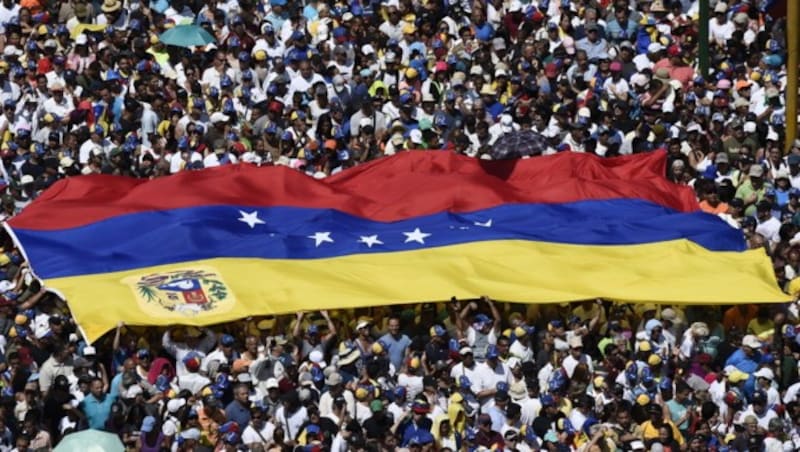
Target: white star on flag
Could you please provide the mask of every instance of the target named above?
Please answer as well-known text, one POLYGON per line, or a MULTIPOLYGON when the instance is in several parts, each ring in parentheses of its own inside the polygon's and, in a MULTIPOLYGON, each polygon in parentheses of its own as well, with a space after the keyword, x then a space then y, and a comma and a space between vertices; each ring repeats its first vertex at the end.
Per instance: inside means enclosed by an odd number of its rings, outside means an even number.
POLYGON ((330 236, 331 232, 317 232, 313 235, 307 236, 309 238, 315 240, 315 246, 318 247, 325 242, 333 243, 334 241, 330 236))
POLYGON ((482 222, 475 221, 474 224, 476 226, 488 228, 492 227, 492 223, 493 221, 494 220, 490 219, 487 221, 482 223, 482 222))
POLYGON ((265 224, 265 221, 258 218, 259 211, 255 211, 248 213, 244 211, 240 210, 241 218, 238 218, 238 220, 247 224, 251 229, 255 227, 256 224, 265 224))
POLYGON ((406 235, 406 239, 404 243, 417 242, 424 245, 425 244, 424 239, 432 235, 428 233, 421 232, 419 228, 415 228, 414 232, 403 232, 404 235, 406 235))
POLYGON ((358 240, 358 243, 362 243, 367 245, 369 249, 370 248, 374 245, 381 245, 385 243, 379 240, 377 235, 372 235, 370 236, 360 236, 360 240, 358 240))

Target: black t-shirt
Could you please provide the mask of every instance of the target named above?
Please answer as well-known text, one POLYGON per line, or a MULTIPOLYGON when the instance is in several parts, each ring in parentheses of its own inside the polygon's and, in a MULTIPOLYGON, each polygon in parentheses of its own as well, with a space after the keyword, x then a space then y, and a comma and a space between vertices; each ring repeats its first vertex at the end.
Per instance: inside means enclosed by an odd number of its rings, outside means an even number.
POLYGON ((386 432, 390 430, 394 423, 393 416, 389 413, 384 413, 384 416, 377 417, 374 415, 364 421, 363 425, 365 433, 367 439, 382 439, 386 434, 386 432))

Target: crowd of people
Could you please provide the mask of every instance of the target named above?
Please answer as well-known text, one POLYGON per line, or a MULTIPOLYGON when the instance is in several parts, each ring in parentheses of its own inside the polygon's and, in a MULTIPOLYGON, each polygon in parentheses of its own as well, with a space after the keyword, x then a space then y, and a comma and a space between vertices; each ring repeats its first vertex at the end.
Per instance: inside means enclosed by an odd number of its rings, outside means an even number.
MULTIPOLYGON (((699 2, 695 0, 408 0, 370 1, 66 0, 1 0, 0 5, 0 156, 2 220, 13 216, 59 179, 98 173, 151 178, 226 164, 285 165, 319 179, 361 163, 414 148, 491 160, 495 141, 507 134, 531 130, 543 138, 539 153, 584 152, 606 157, 659 150, 668 152, 667 178, 696 189, 701 208, 741 227, 751 248, 762 248, 772 257, 778 284, 795 297, 800 293, 800 142, 785 134, 785 20, 769 17, 767 0, 710 1, 708 74, 699 70, 699 2), (215 38, 209 45, 183 48, 161 43, 162 32, 187 23, 202 27, 215 38)), ((155 329, 124 325, 94 344, 85 343, 65 303, 38 281, 9 237, 5 237, 0 273, 0 452, 48 451, 66 436, 91 428, 117 434, 127 450, 156 451, 533 451, 791 451, 800 449, 800 325, 798 304, 690 307, 623 304, 607 299, 531 307, 483 299, 255 318, 209 328, 155 329)))

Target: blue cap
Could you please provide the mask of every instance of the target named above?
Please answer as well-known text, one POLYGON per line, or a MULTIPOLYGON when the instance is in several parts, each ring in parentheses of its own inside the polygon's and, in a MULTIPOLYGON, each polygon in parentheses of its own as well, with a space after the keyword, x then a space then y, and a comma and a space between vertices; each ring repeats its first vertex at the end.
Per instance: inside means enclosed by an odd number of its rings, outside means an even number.
POLYGON ((148 416, 143 419, 141 427, 141 432, 148 433, 152 432, 155 426, 156 422, 156 418, 152 416, 148 416))
POLYGON ((201 109, 205 109, 205 102, 203 99, 199 98, 195 98, 193 102, 193 107, 196 108, 201 109))
POLYGON ((224 346, 229 347, 234 345, 235 343, 235 339, 232 335, 226 334, 222 336, 221 340, 221 344, 224 346))
POLYGON ((552 328, 563 328, 564 326, 563 322, 560 320, 551 320, 549 324, 552 328))
POLYGON ((239 430, 239 424, 233 421, 229 421, 220 426, 219 428, 219 432, 223 434, 225 434, 229 432, 234 432, 239 430))
POLYGON ((486 349, 486 358, 491 359, 497 358, 499 356, 499 352, 495 344, 489 344, 486 349))
POLYGON ((295 31, 291 34, 290 39, 293 40, 299 40, 304 38, 305 36, 303 32, 299 31, 295 31))
POLYGON ((234 36, 233 36, 228 39, 227 44, 228 48, 236 48, 241 47, 241 42, 238 37, 234 36))
POLYGON ((540 402, 542 406, 543 407, 550 406, 554 406, 555 404, 555 400, 553 396, 549 394, 546 393, 540 396, 540 402))
POLYGON ((659 389, 663 391, 671 390, 672 388, 672 381, 669 377, 664 377, 659 383, 659 389))
POLYGON ((508 383, 504 381, 501 381, 496 384, 496 391, 499 392, 507 393, 509 389, 509 387, 508 383))
POLYGON ((170 383, 168 377, 165 375, 159 375, 156 380, 155 385, 158 390, 162 392, 167 391, 170 387, 170 383))
POLYGON ((308 327, 307 331, 309 335, 314 335, 319 333, 319 329, 317 325, 316 324, 312 324, 308 327))
POLYGON ((318 435, 320 432, 320 428, 318 425, 314 424, 308 424, 306 427, 306 433, 309 434, 314 435, 318 435))
POLYGON ((337 152, 337 156, 338 160, 342 161, 346 161, 350 159, 349 151, 345 149, 344 149, 337 152))
POLYGON ((183 135, 178 142, 178 149, 184 150, 189 148, 189 142, 188 137, 184 136, 183 135))
POLYGON ((233 84, 233 82, 230 77, 226 74, 225 76, 224 74, 220 81, 220 87, 225 88, 231 87, 233 84))
POLYGON ((446 333, 446 329, 439 325, 434 325, 433 327, 433 331, 435 335, 440 337, 445 335, 446 333))
POLYGON ((475 320, 473 320, 477 323, 487 323, 491 321, 491 320, 486 314, 480 313, 475 316, 475 320))

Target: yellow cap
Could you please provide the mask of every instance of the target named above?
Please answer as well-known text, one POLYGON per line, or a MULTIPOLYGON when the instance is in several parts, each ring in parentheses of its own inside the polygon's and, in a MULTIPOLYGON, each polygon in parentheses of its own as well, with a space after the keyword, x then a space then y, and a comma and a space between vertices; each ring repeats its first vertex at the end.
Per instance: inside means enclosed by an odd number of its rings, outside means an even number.
POLYGON ((732 371, 728 376, 728 380, 732 383, 737 383, 742 381, 746 381, 749 377, 749 374, 748 374, 737 369, 737 370, 732 371))
POLYGON ((410 24, 405 24, 407 25, 403 26, 402 31, 404 34, 411 34, 415 33, 416 29, 416 28, 414 25, 410 24))
POLYGON ((649 404, 651 399, 650 398, 647 394, 640 394, 636 399, 636 401, 639 405, 644 406, 648 405, 649 404))
POLYGON ((454 392, 450 397, 450 402, 453 403, 459 403, 463 401, 464 399, 460 392, 454 392))
POLYGON ((256 61, 265 61, 267 58, 267 53, 265 50, 259 49, 254 52, 253 57, 256 61))
POLYGON ((382 354, 384 350, 382 346, 379 342, 376 342, 372 344, 371 349, 373 354, 376 355, 382 354))
POLYGON ((519 338, 526 336, 527 332, 524 328, 520 327, 516 327, 514 330, 514 335, 519 338))
POLYGON ((421 363, 420 362, 419 358, 414 357, 409 360, 409 366, 410 368, 415 369, 419 368, 421 363))
POLYGON ((39 25, 38 29, 37 30, 39 35, 45 35, 49 34, 49 31, 46 25, 39 25))
POLYGON ((362 387, 358 387, 355 392, 355 395, 358 400, 364 400, 369 396, 369 392, 366 388, 362 387))
POLYGON ((405 72, 406 79, 407 78, 415 78, 418 76, 418 72, 416 69, 412 68, 407 68, 405 72))
POLYGON ((661 364, 662 360, 660 356, 656 354, 651 354, 648 358, 648 365, 652 366, 656 366, 661 364))
POLYGON ((652 347, 649 341, 640 341, 638 344, 638 350, 644 352, 648 352, 652 350, 652 347))
POLYGON ((16 325, 23 325, 27 324, 29 319, 26 315, 22 314, 17 314, 14 320, 16 325))

